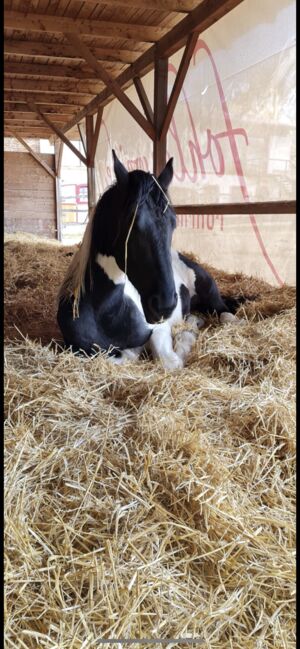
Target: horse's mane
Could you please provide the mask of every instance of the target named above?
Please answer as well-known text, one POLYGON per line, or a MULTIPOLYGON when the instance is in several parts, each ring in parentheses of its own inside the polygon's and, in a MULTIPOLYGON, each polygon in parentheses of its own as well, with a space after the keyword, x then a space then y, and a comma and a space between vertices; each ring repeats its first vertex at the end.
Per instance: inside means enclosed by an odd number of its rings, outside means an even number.
POLYGON ((85 230, 83 238, 79 248, 74 255, 68 268, 58 293, 58 301, 74 296, 74 301, 75 309, 78 309, 80 297, 85 291, 85 277, 87 268, 90 258, 94 220, 97 206, 95 206, 91 214, 85 230))
MULTIPOLYGON (((86 273, 88 266, 91 261, 92 243, 92 238, 94 227, 95 216, 99 214, 99 208, 101 203, 105 202, 109 193, 116 185, 114 184, 105 191, 100 200, 96 205, 90 217, 80 246, 74 255, 72 259, 58 293, 58 301, 74 296, 73 307, 73 313, 74 317, 78 317, 79 313, 78 309, 81 295, 85 294, 85 283, 86 273)), ((137 171, 129 172, 134 186, 134 199, 137 207, 139 202, 146 196, 153 182, 153 178, 148 172, 137 171)), ((90 273, 90 280, 92 283, 92 277, 90 273)))

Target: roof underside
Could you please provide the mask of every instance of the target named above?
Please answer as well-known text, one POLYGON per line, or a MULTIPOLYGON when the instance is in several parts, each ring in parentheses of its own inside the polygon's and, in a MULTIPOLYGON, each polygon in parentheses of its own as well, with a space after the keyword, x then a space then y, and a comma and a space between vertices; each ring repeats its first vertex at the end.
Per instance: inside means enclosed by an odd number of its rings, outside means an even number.
POLYGON ((12 131, 26 137, 50 138, 54 133, 34 108, 35 106, 50 119, 52 123, 71 138, 78 138, 77 124, 88 114, 93 114, 114 98, 111 81, 116 81, 123 91, 134 83, 134 78, 141 77, 154 67, 155 57, 166 58, 183 46, 192 32, 201 32, 238 4, 241 0, 113 0, 107 2, 91 0, 4 0, 4 53, 5 57, 4 82, 4 135, 10 135, 12 131), (84 46, 88 47, 94 58, 100 66, 97 72, 84 57, 84 46), (74 45, 74 37, 83 42, 83 52, 74 45))

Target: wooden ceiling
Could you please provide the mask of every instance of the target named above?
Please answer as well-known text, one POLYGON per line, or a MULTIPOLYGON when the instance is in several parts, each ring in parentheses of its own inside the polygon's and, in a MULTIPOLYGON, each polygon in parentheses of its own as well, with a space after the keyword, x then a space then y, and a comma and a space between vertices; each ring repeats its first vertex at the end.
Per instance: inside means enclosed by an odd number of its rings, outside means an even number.
POLYGON ((9 136, 12 131, 24 137, 50 138, 53 134, 52 126, 71 137, 78 139, 77 124, 87 116, 95 113, 116 96, 122 97, 124 90, 134 83, 138 92, 142 93, 141 77, 153 68, 156 57, 166 58, 185 44, 191 33, 203 31, 243 0, 107 0, 4 0, 4 134, 9 136))

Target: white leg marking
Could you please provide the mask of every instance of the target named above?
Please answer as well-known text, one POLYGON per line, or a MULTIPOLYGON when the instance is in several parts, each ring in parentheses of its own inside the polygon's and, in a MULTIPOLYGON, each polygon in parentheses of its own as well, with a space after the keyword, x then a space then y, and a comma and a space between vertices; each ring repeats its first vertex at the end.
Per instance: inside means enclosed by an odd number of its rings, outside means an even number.
POLYGON ((149 341, 149 344, 153 357, 160 360, 165 368, 171 370, 183 367, 183 360, 174 352, 172 344, 172 336, 170 323, 166 322, 159 325, 154 325, 152 334, 149 341))

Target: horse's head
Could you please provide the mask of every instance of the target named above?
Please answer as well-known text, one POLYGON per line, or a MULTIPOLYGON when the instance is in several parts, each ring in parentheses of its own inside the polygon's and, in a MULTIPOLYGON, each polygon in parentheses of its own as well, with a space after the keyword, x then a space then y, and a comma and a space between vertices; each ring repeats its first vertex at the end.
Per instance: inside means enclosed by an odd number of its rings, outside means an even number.
POLYGON ((130 281, 139 293, 146 319, 150 323, 155 323, 170 316, 176 306, 178 297, 176 292, 171 260, 171 243, 173 231, 176 225, 176 217, 168 198, 167 192, 173 176, 173 159, 171 158, 157 179, 149 173, 138 171, 128 172, 113 151, 114 161, 114 169, 119 193, 122 198, 122 212, 119 223, 121 234, 117 239, 114 254, 119 267, 126 272, 130 281))

